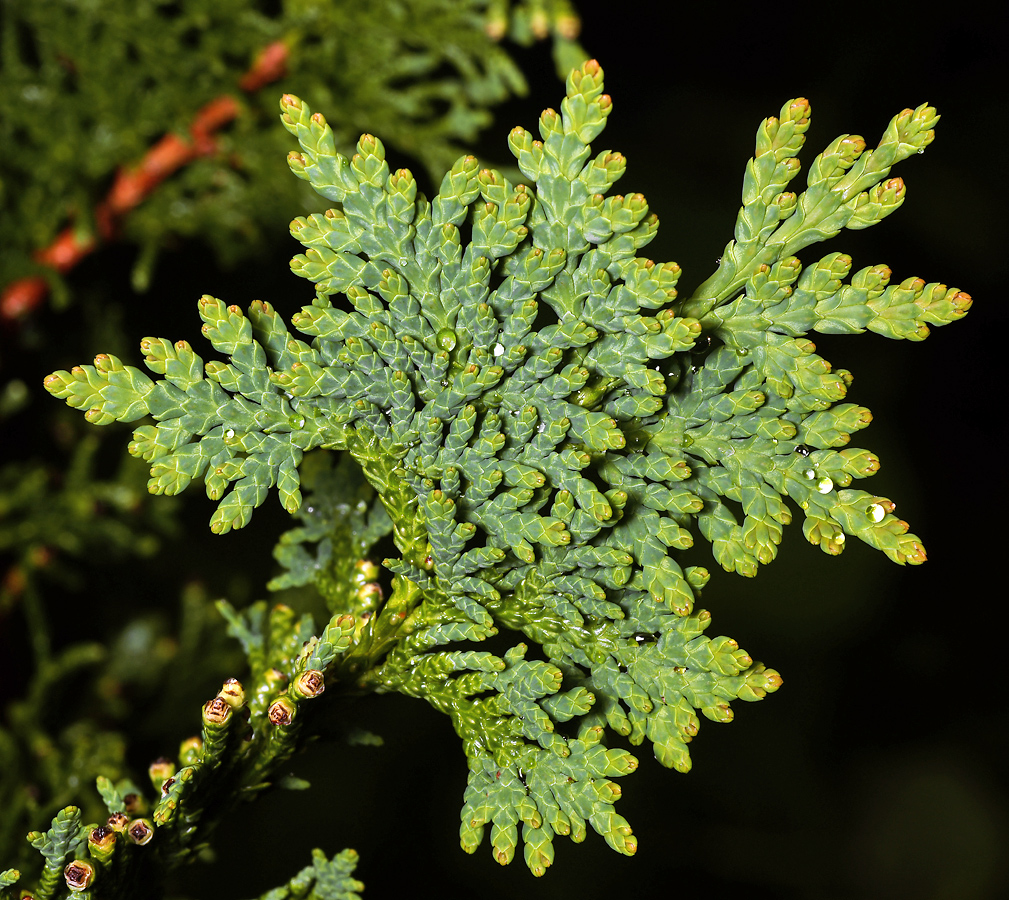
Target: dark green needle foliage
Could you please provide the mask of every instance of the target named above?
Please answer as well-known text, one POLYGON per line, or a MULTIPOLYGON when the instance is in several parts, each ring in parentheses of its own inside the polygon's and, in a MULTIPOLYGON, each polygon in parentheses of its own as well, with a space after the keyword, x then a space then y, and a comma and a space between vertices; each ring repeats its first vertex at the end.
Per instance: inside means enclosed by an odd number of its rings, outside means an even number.
POLYGON ((791 101, 759 128, 734 235, 714 275, 683 301, 676 296, 679 267, 638 256, 659 224, 641 194, 609 194, 626 167, 620 153, 591 150, 611 110, 598 63, 589 61, 571 73, 561 110, 542 113, 538 136, 516 127, 508 139, 525 183, 515 184, 466 155, 455 163, 430 201, 407 170, 389 172, 381 140, 363 134, 351 159, 340 154, 327 121, 293 95, 282 98, 282 121, 301 146, 288 157, 293 172, 335 205, 324 214, 295 219, 291 232, 306 248, 291 267, 315 285, 316 297, 286 324, 270 304, 256 300, 246 313, 209 296, 198 301, 205 336, 226 361, 203 361, 188 343, 148 338, 141 343, 153 378, 111 356, 48 377, 46 387, 97 423, 143 420, 129 448, 151 464, 150 490, 173 495, 199 479, 217 505, 210 527, 220 533, 244 526, 272 489, 303 524, 283 537, 276 554, 287 570, 273 586, 316 584, 331 616, 324 628, 284 607, 221 608, 250 663, 246 689, 227 686, 204 709, 204 733, 165 781, 152 815, 155 845, 186 853, 198 845, 204 816, 264 788, 306 732, 320 689, 400 691, 426 700, 451 718, 471 770, 462 812, 461 845, 472 853, 488 831, 494 857, 507 864, 519 848, 535 875, 552 864, 554 836, 583 840, 591 827, 620 853, 634 854, 637 839, 613 806, 637 759, 606 744, 608 730, 650 747, 661 764, 686 773, 701 717, 727 723, 733 700, 758 701, 782 682, 728 637, 706 635, 711 616, 696 604, 710 573, 677 558, 701 534, 721 567, 749 577, 774 557, 785 526, 798 511, 805 537, 831 555, 856 536, 900 563, 921 563, 925 552, 887 499, 849 486, 878 470, 877 457, 846 445, 870 414, 843 400, 851 376, 817 356, 807 332, 881 334, 915 339, 965 313, 970 297, 912 277, 895 285, 883 265, 851 272, 851 259, 835 252, 803 267, 794 253, 843 229, 868 227, 901 205, 905 188, 889 167, 930 143, 937 116, 927 105, 897 115, 874 151, 854 135, 841 137, 811 163, 805 191, 788 192, 810 115, 806 100, 791 101), (299 472, 304 454, 318 448, 342 453, 338 467, 318 474, 304 502, 299 472), (509 649, 494 654, 479 645, 495 634, 509 649))
POLYGON ((437 177, 491 120, 489 108, 527 88, 504 37, 524 42, 551 36, 558 62, 577 52, 578 21, 568 2, 459 0, 284 0, 278 3, 259 0, 95 0, 86 4, 57 0, 45 3, 3 2, 0 14, 0 144, 19 151, 0 154, 0 194, 7 213, 0 224, 0 289, 17 277, 38 273, 61 285, 56 274, 32 261, 32 253, 49 245, 64 226, 72 225, 81 244, 100 234, 96 213, 117 170, 133 171, 154 143, 169 132, 191 143, 190 128, 199 109, 223 97, 239 104, 236 120, 127 218, 123 236, 143 248, 133 277, 136 288, 146 288, 158 251, 177 238, 199 236, 228 265, 251 256, 291 213, 312 199, 274 165, 283 140, 272 120, 276 89, 243 86, 243 77, 267 45, 282 44, 286 55, 282 85, 324 99, 339 124, 336 144, 349 151, 361 129, 380 129, 392 146, 412 156, 437 177))

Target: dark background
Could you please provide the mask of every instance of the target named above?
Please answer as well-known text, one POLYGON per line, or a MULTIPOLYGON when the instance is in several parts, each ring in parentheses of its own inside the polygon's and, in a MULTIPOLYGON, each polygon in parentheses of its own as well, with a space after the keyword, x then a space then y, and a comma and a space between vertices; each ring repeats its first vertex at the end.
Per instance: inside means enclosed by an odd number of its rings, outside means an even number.
MULTIPOLYGON (((854 540, 836 560, 805 543, 797 523, 788 530, 778 560, 750 581, 722 572, 716 564, 702 603, 715 617, 708 634, 727 634, 785 677, 784 688, 759 705, 737 703, 730 727, 703 721, 688 776, 663 769, 640 747, 640 772, 623 780, 619 811, 632 822, 641 847, 634 860, 617 856, 593 833, 582 847, 558 838, 556 864, 542 880, 532 879, 520 859, 504 870, 493 863, 487 842, 470 858, 457 847, 458 814, 466 779, 465 760, 449 722, 420 702, 400 697, 368 698, 347 713, 385 738, 383 748, 316 743, 291 769, 314 783, 308 794, 268 796, 219 831, 220 862, 179 875, 177 891, 199 897, 246 897, 286 880, 307 861, 308 847, 356 847, 370 900, 410 893, 444 897, 600 897, 645 894, 763 898, 999 898, 1009 883, 1004 850, 1008 834, 1003 748, 1009 736, 1001 687, 1005 590, 999 577, 1006 550, 1003 402, 1004 305, 1006 125, 1003 72, 993 27, 947 7, 941 18, 833 12, 817 20, 793 6, 720 7, 681 15, 664 3, 582 4, 584 47, 603 64, 615 109, 596 148, 620 150, 630 161, 619 191, 644 193, 663 224, 647 255, 682 264, 681 295, 707 278, 733 229, 743 171, 758 123, 792 97, 806 96, 813 107, 804 165, 840 132, 862 134, 873 147, 893 114, 928 100, 943 115, 934 145, 895 169, 909 185, 904 206, 880 225, 802 252, 807 263, 836 248, 852 254, 855 268, 884 262, 898 281, 914 275, 967 290, 976 302, 966 320, 935 331, 924 343, 894 342, 876 335, 816 338, 819 353, 856 375, 848 399, 871 408, 875 422, 854 441, 878 453, 884 466, 866 488, 893 499, 930 554, 925 566, 901 568, 854 540)), ((286 266, 297 245, 281 239, 275 256, 236 272, 220 273, 200 246, 187 246, 160 264, 151 293, 126 315, 128 336, 196 337, 193 300, 205 292, 245 307, 255 298, 270 300, 287 317, 311 297, 286 266)), ((217 595, 257 597, 274 569, 267 551, 286 524, 271 501, 245 532, 204 539, 199 552, 168 558, 147 589, 176 597, 184 581, 197 576, 217 595)), ((507 131, 516 123, 532 129, 543 106, 558 106, 563 93, 544 48, 520 52, 531 96, 502 108, 479 150, 482 159, 505 161, 507 131)), ((94 291, 127 291, 130 251, 109 249, 81 266, 77 277, 94 291)), ((204 528, 212 506, 197 495, 186 502, 195 528, 204 528)), ((65 360, 41 359, 37 382, 65 360)), ((106 348, 85 347, 80 360, 106 348)))

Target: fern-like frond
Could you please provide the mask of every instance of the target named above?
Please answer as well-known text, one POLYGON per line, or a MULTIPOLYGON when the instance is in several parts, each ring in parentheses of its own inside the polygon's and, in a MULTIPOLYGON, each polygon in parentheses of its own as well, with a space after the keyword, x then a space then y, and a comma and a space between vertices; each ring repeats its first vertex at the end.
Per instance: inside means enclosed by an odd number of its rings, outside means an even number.
MULTIPOLYGON (((200 302, 207 336, 232 362, 203 364, 185 344, 145 340, 148 366, 165 378, 156 382, 110 358, 47 378, 47 388, 99 422, 153 415, 158 424, 137 430, 133 450, 153 462, 152 489, 173 491, 202 476, 215 499, 234 481, 214 519, 215 531, 242 526, 275 483, 290 512, 300 507, 298 462, 313 446, 345 450, 367 480, 322 483, 316 511, 283 540, 277 555, 289 570, 274 586, 317 583, 333 617, 320 635, 284 608, 222 609, 262 685, 273 670, 294 681, 317 669, 332 683, 418 695, 451 717, 470 761, 461 843, 473 851, 489 823, 495 858, 508 863, 523 840, 527 865, 538 875, 550 864, 555 834, 581 839, 590 825, 621 853, 633 853, 637 842, 612 805, 621 791, 611 779, 634 770, 636 759, 602 744, 607 726, 637 745, 647 740, 662 764, 686 772, 700 716, 726 723, 734 700, 757 701, 780 686, 781 679, 726 637, 705 637, 711 615, 694 607, 709 572, 677 561, 700 533, 723 568, 749 577, 771 560, 797 509, 807 539, 835 555, 853 535, 882 550, 896 562, 921 563, 925 553, 889 500, 848 486, 879 469, 875 455, 845 446, 872 416, 844 398, 851 374, 833 371, 805 335, 864 331, 916 339, 967 311, 968 295, 914 278, 891 287, 886 267, 863 268, 848 280, 851 260, 835 253, 804 269, 795 252, 846 227, 867 227, 898 207, 905 192, 889 167, 931 142, 935 111, 925 106, 897 115, 876 151, 845 135, 814 160, 804 193, 787 192, 810 116, 806 100, 792 101, 760 127, 735 232, 715 274, 683 303, 676 296, 679 266, 638 257, 659 226, 642 194, 607 195, 626 167, 620 153, 591 151, 612 108, 598 63, 589 61, 570 74, 561 110, 542 113, 537 136, 516 127, 508 141, 526 183, 515 184, 466 155, 455 163, 430 201, 407 170, 390 171, 380 139, 363 134, 352 157, 341 155, 326 119, 289 94, 281 102, 283 124, 300 142, 287 158, 292 171, 335 205, 324 214, 294 219, 291 232, 305 247, 291 268, 316 286, 316 298, 290 321, 309 341, 292 338, 270 306, 256 301, 248 316, 209 297, 200 302), (474 647, 505 628, 542 647, 546 660, 527 659, 525 641, 498 655, 474 647), (389 596, 368 553, 390 532, 397 553, 382 561, 389 596)), ((297 690, 282 711, 290 723, 297 710, 297 690)))

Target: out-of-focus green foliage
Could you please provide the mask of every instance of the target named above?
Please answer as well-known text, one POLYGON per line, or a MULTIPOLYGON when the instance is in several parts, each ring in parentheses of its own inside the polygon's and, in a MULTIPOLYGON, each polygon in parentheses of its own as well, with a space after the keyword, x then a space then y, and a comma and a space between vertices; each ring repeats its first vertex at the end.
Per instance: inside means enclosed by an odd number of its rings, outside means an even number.
MULTIPOLYGON (((62 228, 72 224, 80 244, 102 236, 99 208, 118 169, 131 173, 166 131, 197 147, 197 159, 165 181, 121 223, 126 237, 142 246, 133 283, 141 289, 147 284, 159 248, 178 236, 200 236, 226 265, 251 256, 290 214, 312 200, 275 166, 283 142, 272 121, 277 90, 298 90, 331 109, 340 147, 348 151, 361 130, 381 131, 390 144, 439 176, 490 120, 489 108, 527 87, 501 39, 507 35, 522 42, 552 34, 558 60, 576 62, 578 21, 568 4, 525 1, 515 4, 475 0, 284 0, 279 4, 256 0, 95 0, 85 3, 56 0, 52 3, 3 3, 0 8, 0 198, 5 213, 0 222, 0 287, 29 274, 43 274, 66 295, 56 273, 31 259, 33 253, 49 246, 62 228), (195 115, 207 103, 230 96, 240 105, 233 123, 215 135, 190 134, 195 115), (266 80, 243 81, 265 48, 282 44, 283 64, 266 80)), ((148 159, 144 164, 156 178, 163 161, 148 159)))

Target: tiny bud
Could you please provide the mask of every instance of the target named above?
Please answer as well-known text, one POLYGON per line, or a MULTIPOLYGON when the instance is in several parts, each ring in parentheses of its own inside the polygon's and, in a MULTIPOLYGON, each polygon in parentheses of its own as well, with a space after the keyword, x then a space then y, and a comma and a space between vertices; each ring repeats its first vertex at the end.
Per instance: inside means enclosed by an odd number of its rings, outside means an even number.
POLYGON ((179 761, 184 766, 188 766, 193 765, 200 761, 203 751, 203 742, 200 737, 194 736, 182 741, 179 750, 179 761))
POLYGON ((226 681, 219 692, 217 696, 228 704, 233 709, 241 708, 244 704, 245 700, 243 685, 237 679, 231 678, 226 681))
POLYGON ((117 833, 125 833, 129 823, 129 816, 124 812, 117 812, 110 815, 107 820, 107 826, 117 833))
POLYGON ((152 784, 156 790, 161 790, 163 783, 168 779, 175 774, 176 768, 174 763, 166 757, 161 757, 150 764, 148 771, 152 784))
POLYGON ((92 864, 86 861, 80 860, 74 860, 67 865, 64 870, 64 877, 68 888, 74 892, 80 892, 86 890, 93 881, 95 874, 95 870, 92 864))
POLYGON ((127 835, 131 842, 139 846, 143 846, 150 842, 154 835, 154 828, 153 823, 146 819, 134 819, 129 824, 126 831, 127 835))
POLYGON ((268 718, 271 724, 279 727, 288 725, 292 722, 296 712, 296 707, 288 698, 282 696, 272 703, 268 710, 268 718))
POLYGON ((567 40, 572 40, 576 39, 580 31, 581 21, 576 15, 569 13, 560 13, 555 20, 554 25, 555 30, 560 37, 567 40))
POLYGON ((355 562, 354 580, 360 583, 373 582, 378 578, 379 572, 378 566, 372 561, 367 559, 362 559, 355 562))

